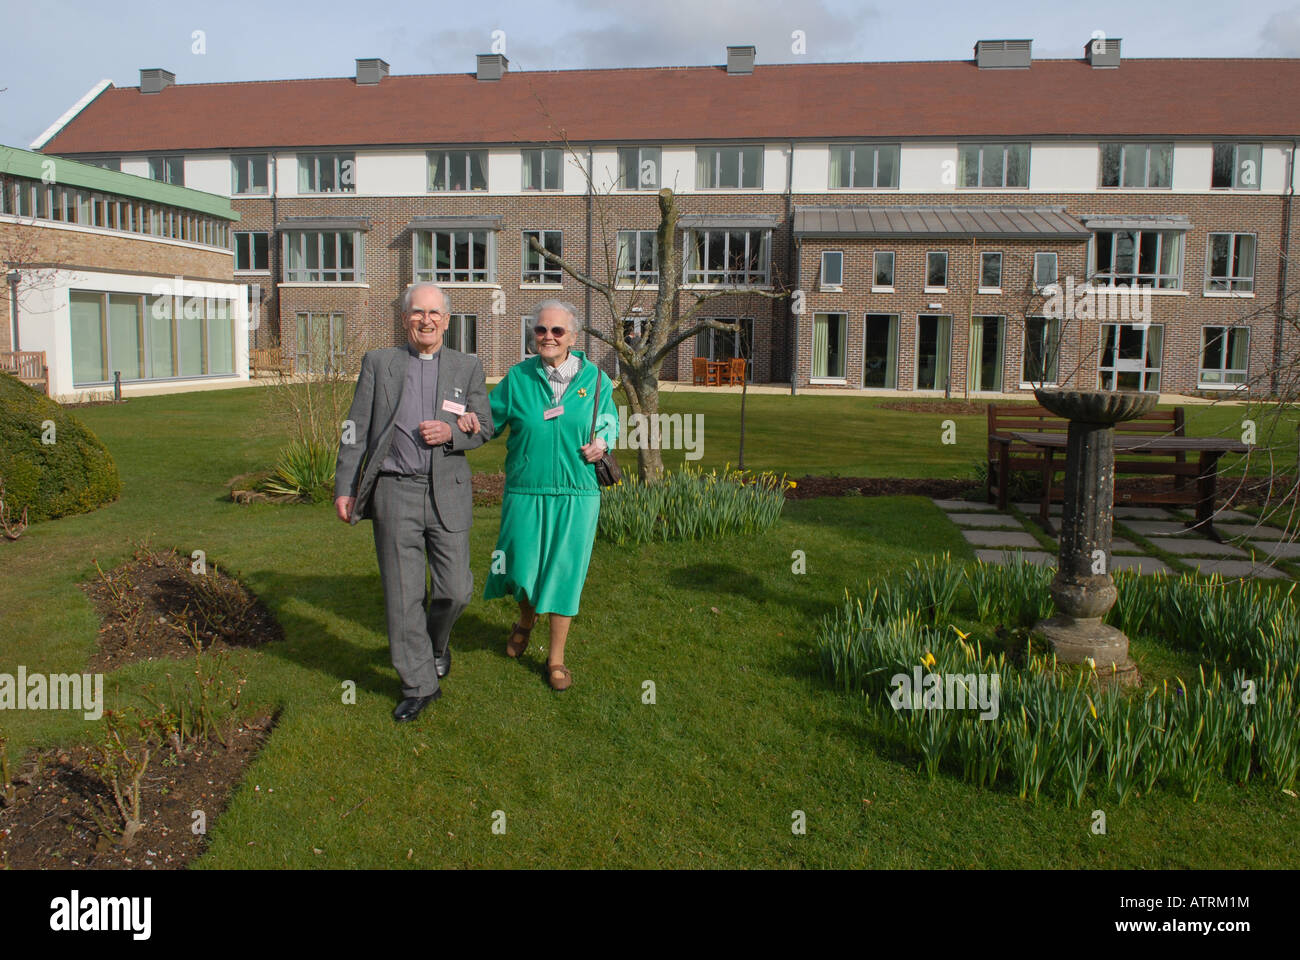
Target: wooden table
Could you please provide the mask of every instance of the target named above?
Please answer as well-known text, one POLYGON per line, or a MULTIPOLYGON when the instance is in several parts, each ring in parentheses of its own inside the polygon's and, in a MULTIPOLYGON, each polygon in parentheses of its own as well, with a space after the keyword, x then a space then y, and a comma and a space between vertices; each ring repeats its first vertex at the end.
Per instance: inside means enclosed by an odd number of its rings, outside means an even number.
POLYGON ((706 386, 711 382, 717 385, 722 385, 722 377, 729 365, 729 361, 724 360, 722 361, 708 361, 708 375, 706 378, 706 386))
MULTIPOLYGON (((1217 462, 1226 453, 1248 453, 1250 446, 1240 441, 1219 437, 1150 437, 1116 434, 1114 438, 1114 453, 1167 452, 1194 452, 1199 454, 1197 486, 1196 518, 1186 525, 1218 542, 1222 540, 1212 524, 1217 488, 1217 462)), ((1013 437, 1043 450, 1043 493, 1040 503, 1039 522, 1049 534, 1056 535, 1048 515, 1054 468, 1052 464, 1054 452, 1066 448, 1069 435, 1062 433, 1012 432, 1013 437)))

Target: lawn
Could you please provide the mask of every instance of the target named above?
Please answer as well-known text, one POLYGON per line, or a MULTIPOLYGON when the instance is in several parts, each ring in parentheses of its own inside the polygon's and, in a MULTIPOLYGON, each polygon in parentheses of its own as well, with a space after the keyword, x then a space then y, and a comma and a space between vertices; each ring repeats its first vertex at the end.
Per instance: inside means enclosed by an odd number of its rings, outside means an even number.
MULTIPOLYGON (((1214 785, 1198 804, 1162 792, 1107 811, 1109 835, 1093 836, 1088 813, 1046 800, 1032 806, 1005 792, 975 791, 948 776, 931 783, 910 762, 877 750, 860 710, 821 680, 812 639, 817 623, 843 596, 921 556, 971 556, 961 536, 926 499, 847 497, 789 502, 779 525, 763 536, 698 545, 654 545, 618 550, 600 542, 568 648, 575 687, 557 696, 545 684, 540 630, 522 664, 503 656, 513 607, 476 599, 457 626, 445 696, 414 724, 398 726, 388 716, 398 691, 383 629, 382 596, 369 528, 340 525, 328 507, 230 504, 224 482, 270 462, 285 434, 269 415, 265 390, 250 389, 141 399, 79 411, 116 456, 126 486, 122 500, 92 514, 39 525, 18 542, 0 545, 3 664, 50 672, 80 669, 93 646, 97 620, 76 583, 127 557, 138 540, 195 551, 242 578, 273 610, 286 631, 284 643, 239 655, 252 680, 247 698, 279 708, 279 725, 220 820, 200 867, 725 867, 1294 867, 1295 802, 1266 785, 1214 785), (791 573, 794 550, 806 551, 807 574, 791 573), (791 833, 794 811, 807 814, 807 835, 791 833), (356 682, 357 704, 342 703, 342 684, 356 682), (493 834, 493 811, 505 812, 506 833, 493 834), (654 704, 642 702, 647 681, 654 683, 654 704)), ((957 446, 939 444, 939 417, 885 410, 861 398, 750 397, 747 465, 801 474, 964 476, 983 449, 982 417, 959 417, 957 446)), ((735 396, 666 394, 665 411, 706 414, 705 467, 733 461, 735 396)), ((23 713, 4 718, 14 751, 91 735, 93 725, 67 715, 23 713)), ((497 532, 497 509, 481 506, 471 535, 475 577, 480 590, 497 532)), ((139 663, 107 678, 110 706, 175 666, 139 663)), ((499 442, 474 455, 476 470, 499 469, 504 448, 499 442)))

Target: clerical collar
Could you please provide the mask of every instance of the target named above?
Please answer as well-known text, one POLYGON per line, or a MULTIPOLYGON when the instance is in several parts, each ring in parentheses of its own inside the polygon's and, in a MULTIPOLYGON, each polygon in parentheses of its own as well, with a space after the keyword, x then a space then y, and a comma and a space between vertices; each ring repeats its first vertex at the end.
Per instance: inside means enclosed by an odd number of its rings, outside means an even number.
POLYGON ((407 347, 410 354, 423 360, 430 360, 436 357, 440 351, 441 346, 433 351, 428 353, 424 353, 418 352, 412 344, 408 341, 407 347))

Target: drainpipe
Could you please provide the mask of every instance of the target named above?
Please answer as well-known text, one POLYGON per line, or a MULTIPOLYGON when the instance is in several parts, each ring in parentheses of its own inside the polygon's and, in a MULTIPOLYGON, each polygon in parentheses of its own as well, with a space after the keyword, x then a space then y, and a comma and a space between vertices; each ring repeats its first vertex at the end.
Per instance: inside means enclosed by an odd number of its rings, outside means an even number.
MULTIPOLYGON (((800 335, 799 314, 795 312, 791 305, 790 314, 792 320, 791 324, 793 332, 793 347, 791 355, 791 396, 797 395, 798 391, 797 383, 800 335)), ((795 238, 793 245, 796 249, 796 265, 795 269, 796 289, 799 289, 800 274, 802 261, 801 251, 802 243, 799 238, 795 238)))
POLYGON ((19 320, 18 287, 21 277, 20 271, 13 269, 7 273, 11 310, 11 351, 16 353, 20 350, 19 339, 19 320))
MULTIPOLYGON (((270 157, 271 173, 271 184, 272 220, 268 253, 271 270, 271 289, 268 293, 268 299, 274 298, 277 322, 275 342, 283 346, 283 326, 280 312, 279 285, 282 280, 281 244, 279 231, 276 227, 278 220, 278 154, 273 152, 270 157)), ((281 364, 283 370, 284 358, 281 354, 281 364)))
MULTIPOLYGON (((587 149, 586 231, 586 277, 592 277, 593 261, 592 245, 593 195, 593 149, 590 144, 587 149)), ((590 359, 591 353, 591 335, 590 331, 592 303, 592 292, 590 287, 584 284, 584 315, 586 319, 584 341, 584 351, 590 359)), ((614 336, 622 335, 618 317, 614 318, 615 327, 614 336)))
MULTIPOLYGON (((797 321, 789 303, 787 303, 787 365, 792 386, 792 395, 796 392, 793 385, 796 378, 797 367, 793 359, 797 350, 797 339, 792 343, 791 330, 797 326, 797 321)), ((793 141, 789 141, 787 149, 787 184, 785 194, 785 220, 792 239, 793 235, 792 185, 793 177, 793 141)), ((795 273, 795 265, 790 261, 794 253, 793 244, 787 242, 786 271, 787 278, 795 273)))
POLYGON ((1283 361, 1283 340, 1285 328, 1284 320, 1287 294, 1288 268, 1290 257, 1292 213, 1296 172, 1296 161, 1297 141, 1293 140, 1290 154, 1286 198, 1283 213, 1282 240, 1282 255, 1280 259, 1278 290, 1274 331, 1274 345, 1272 369, 1270 380, 1270 391, 1272 396, 1278 397, 1280 385, 1279 381, 1281 365, 1283 361))

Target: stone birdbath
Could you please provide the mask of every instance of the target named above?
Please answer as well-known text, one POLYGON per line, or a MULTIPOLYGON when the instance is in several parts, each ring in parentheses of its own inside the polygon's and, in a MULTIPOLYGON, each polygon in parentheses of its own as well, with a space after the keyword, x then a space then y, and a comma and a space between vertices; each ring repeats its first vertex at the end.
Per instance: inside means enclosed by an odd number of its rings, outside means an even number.
POLYGON ((1114 490, 1114 424, 1140 417, 1154 408, 1158 398, 1152 393, 1036 389, 1035 396, 1045 409, 1069 420, 1058 569, 1050 589, 1058 615, 1038 622, 1035 629, 1047 637, 1060 662, 1082 665, 1091 659, 1102 683, 1130 686, 1139 682, 1138 670, 1129 656, 1129 640, 1123 632, 1101 622, 1101 617, 1115 604, 1117 593, 1110 570, 1114 490))

